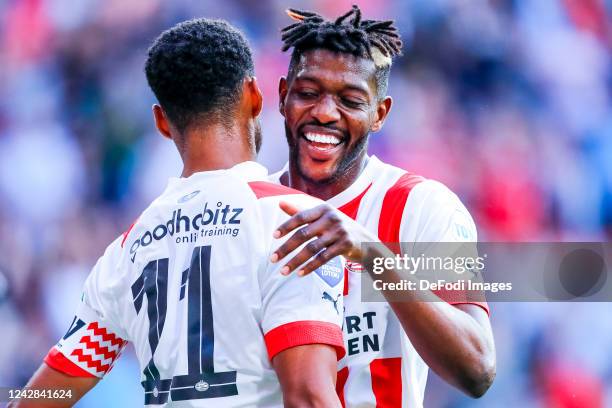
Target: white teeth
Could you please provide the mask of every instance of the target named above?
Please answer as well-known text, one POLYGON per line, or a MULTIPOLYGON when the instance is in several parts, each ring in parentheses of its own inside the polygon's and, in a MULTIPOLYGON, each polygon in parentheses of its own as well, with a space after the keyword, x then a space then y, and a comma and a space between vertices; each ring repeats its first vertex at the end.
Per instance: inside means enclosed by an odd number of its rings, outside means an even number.
POLYGON ((341 141, 340 139, 334 136, 315 133, 307 132, 309 133, 305 133, 305 138, 310 141, 313 142, 323 143, 336 145, 340 143, 341 141))

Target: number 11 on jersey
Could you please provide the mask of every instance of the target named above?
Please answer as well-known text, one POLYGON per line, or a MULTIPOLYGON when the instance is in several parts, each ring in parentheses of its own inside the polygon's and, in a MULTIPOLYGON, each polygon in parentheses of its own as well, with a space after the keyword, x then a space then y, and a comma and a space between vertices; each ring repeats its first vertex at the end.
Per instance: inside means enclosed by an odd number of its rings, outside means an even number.
POLYGON ((145 379, 142 383, 145 390, 145 404, 162 404, 167 402, 170 395, 172 401, 189 400, 230 396, 238 394, 236 383, 236 371, 214 372, 214 335, 210 279, 211 245, 194 248, 189 268, 182 273, 181 291, 179 301, 183 300, 187 288, 187 350, 188 371, 186 375, 178 375, 170 379, 162 379, 154 361, 155 353, 163 330, 167 307, 168 269, 168 257, 147 263, 140 276, 131 287, 136 313, 140 313, 144 295, 147 299, 147 314, 149 321, 149 333, 148 337, 152 358, 143 371, 145 379))

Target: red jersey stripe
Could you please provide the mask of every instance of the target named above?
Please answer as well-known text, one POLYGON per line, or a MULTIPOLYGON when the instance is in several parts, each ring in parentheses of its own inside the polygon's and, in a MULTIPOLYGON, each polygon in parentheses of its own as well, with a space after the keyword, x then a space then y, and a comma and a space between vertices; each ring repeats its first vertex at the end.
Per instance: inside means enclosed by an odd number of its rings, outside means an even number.
POLYGON ((346 215, 356 221, 356 219, 361 201, 365 195, 372 185, 372 183, 370 183, 363 192, 347 203, 337 208, 346 215))
MULTIPOLYGON (((400 239, 400 230, 404 209, 409 195, 413 187, 426 179, 415 174, 405 173, 397 181, 386 193, 383 199, 378 229, 379 239, 384 243, 398 243, 400 239)), ((402 395, 401 357, 394 358, 374 359, 370 365, 372 388, 375 398, 377 408, 394 408, 401 407, 402 395)), ((399 245, 391 249, 397 252, 399 245)))
MULTIPOLYGON (((359 208, 361 201, 365 195, 372 185, 372 183, 370 183, 363 192, 353 199, 347 203, 338 208, 338 209, 346 215, 354 220, 356 220, 359 208)), ((348 295, 349 281, 349 272, 345 265, 344 272, 344 283, 343 294, 344 296, 348 295)))
POLYGON ((337 376, 336 391, 340 400, 342 407, 345 408, 346 406, 344 396, 344 388, 348 378, 348 367, 344 367, 344 368, 340 370, 337 374, 337 376))
POLYGON ((400 357, 394 358, 385 358, 375 359, 371 362, 370 367, 372 382, 372 389, 376 402, 376 408, 400 408, 402 405, 402 384, 401 361, 400 357))
POLYGON ((411 173, 404 173, 398 180, 386 193, 384 197, 378 227, 378 235, 380 240, 384 243, 396 243, 400 242, 400 228, 405 205, 412 188, 420 182, 426 180, 422 177, 411 173))
POLYGON ((349 277, 349 272, 345 264, 344 269, 344 275, 343 292, 343 296, 347 296, 349 291, 349 287, 348 283, 349 277))
POLYGON ((306 194, 302 192, 282 185, 281 185, 263 181, 256 181, 252 182, 247 183, 258 199, 268 197, 285 195, 300 194, 306 194))

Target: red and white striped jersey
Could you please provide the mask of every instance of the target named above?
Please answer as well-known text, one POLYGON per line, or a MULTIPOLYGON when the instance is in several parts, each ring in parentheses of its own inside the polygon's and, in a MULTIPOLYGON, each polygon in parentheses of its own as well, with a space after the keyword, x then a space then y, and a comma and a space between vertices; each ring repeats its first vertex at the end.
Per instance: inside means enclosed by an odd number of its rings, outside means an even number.
MULTIPOLYGON (((345 268, 345 305, 344 340, 347 354, 339 363, 337 389, 344 407, 411 408, 422 407, 428 371, 428 367, 413 347, 390 306, 384 302, 361 302, 361 265, 348 262, 345 268)), ((476 228, 470 215, 457 196, 441 183, 418 176, 384 163, 372 156, 356 181, 347 189, 327 201, 331 204, 378 236, 382 242, 441 242, 476 241, 476 228)), ((272 181, 279 183, 283 170, 270 176, 272 181)), ((486 303, 476 303, 488 312, 486 303)), ((466 302, 448 301, 453 304, 466 302)))
POLYGON ((283 264, 270 264, 270 254, 283 243, 273 238, 274 229, 290 217, 279 208, 281 198, 306 209, 322 202, 292 189, 268 182, 266 169, 254 162, 245 162, 227 170, 200 172, 186 178, 172 178, 166 189, 144 212, 129 230, 110 245, 91 272, 85 284, 82 301, 68 332, 44 359, 52 367, 73 376, 102 377, 108 372, 127 341, 133 343, 141 368, 145 405, 185 407, 282 407, 282 397, 279 383, 270 361, 274 355, 291 347, 312 343, 327 344, 336 348, 339 358, 344 354, 342 337, 343 265, 338 257, 307 277, 283 276, 279 271, 283 264))

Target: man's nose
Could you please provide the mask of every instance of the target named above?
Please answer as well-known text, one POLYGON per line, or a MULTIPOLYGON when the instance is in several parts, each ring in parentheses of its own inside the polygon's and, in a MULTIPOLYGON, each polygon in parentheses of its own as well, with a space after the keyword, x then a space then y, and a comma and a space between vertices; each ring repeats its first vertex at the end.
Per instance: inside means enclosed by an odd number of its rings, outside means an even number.
POLYGON ((312 108, 311 115, 321 123, 323 124, 336 122, 340 120, 340 114, 337 108, 336 102, 333 97, 329 95, 325 95, 320 99, 316 105, 312 108))

